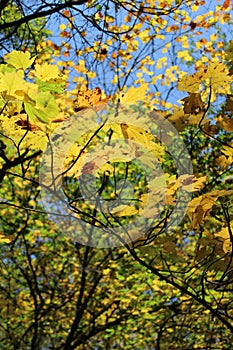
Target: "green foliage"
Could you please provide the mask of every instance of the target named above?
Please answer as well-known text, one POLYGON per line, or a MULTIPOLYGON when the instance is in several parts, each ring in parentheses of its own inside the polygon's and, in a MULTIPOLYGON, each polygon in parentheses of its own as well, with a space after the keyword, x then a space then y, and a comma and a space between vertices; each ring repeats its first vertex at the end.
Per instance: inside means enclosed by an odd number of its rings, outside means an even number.
POLYGON ((23 106, 29 118, 29 120, 35 123, 38 120, 44 123, 48 123, 50 119, 56 117, 59 112, 59 110, 53 94, 58 91, 61 92, 64 84, 60 78, 58 68, 54 65, 48 65, 46 62, 43 66, 35 65, 35 70, 30 70, 31 80, 27 82, 27 76, 25 71, 33 64, 35 58, 30 58, 30 54, 26 52, 13 51, 6 56, 7 65, 2 68, 0 75, 1 80, 0 87, 1 97, 3 102, 13 101, 23 106))
MULTIPOLYGON (((36 47, 39 42, 43 41, 47 37, 52 35, 52 31, 46 28, 46 24, 47 22, 45 18, 37 18, 27 23, 27 22, 20 25, 16 24, 13 28, 8 28, 1 30, 0 35, 0 46, 2 50, 27 50, 32 53, 36 55, 36 47)), ((20 3, 12 0, 9 0, 6 5, 1 11, 0 25, 4 26, 6 23, 11 22, 18 21, 22 19, 24 14, 20 3)))

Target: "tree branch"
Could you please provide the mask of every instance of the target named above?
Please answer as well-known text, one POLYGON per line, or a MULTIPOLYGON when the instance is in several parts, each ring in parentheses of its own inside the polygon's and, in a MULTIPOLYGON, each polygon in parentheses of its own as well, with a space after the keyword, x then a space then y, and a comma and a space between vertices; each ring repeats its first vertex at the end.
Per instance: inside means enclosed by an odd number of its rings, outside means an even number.
POLYGON ((42 11, 38 10, 31 14, 21 18, 19 20, 8 22, 1 24, 0 25, 0 30, 5 30, 8 28, 17 27, 34 19, 36 19, 49 16, 62 10, 68 7, 73 6, 79 6, 84 4, 88 1, 86 0, 81 0, 77 1, 67 1, 64 3, 55 6, 50 9, 42 11))

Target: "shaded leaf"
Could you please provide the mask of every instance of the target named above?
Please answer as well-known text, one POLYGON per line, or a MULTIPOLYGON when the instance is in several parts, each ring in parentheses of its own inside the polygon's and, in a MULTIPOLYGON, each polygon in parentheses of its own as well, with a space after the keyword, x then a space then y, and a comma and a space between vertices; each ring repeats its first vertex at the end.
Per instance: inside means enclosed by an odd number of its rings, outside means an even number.
POLYGON ((200 93, 190 93, 188 97, 182 99, 182 100, 184 103, 184 107, 183 107, 185 115, 186 114, 197 114, 203 111, 203 104, 200 93))

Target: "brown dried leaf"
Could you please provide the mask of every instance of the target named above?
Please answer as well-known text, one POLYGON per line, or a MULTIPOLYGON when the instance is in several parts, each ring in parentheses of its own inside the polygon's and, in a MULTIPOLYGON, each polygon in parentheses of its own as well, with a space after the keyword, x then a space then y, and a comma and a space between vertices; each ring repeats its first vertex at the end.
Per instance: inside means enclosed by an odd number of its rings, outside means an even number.
POLYGON ((183 102, 184 100, 184 104, 183 109, 185 114, 195 114, 195 115, 203 111, 203 104, 200 93, 189 93, 189 96, 182 99, 183 102))
POLYGON ((230 111, 233 112, 233 95, 227 95, 227 98, 225 108, 226 111, 230 111))
MULTIPOLYGON (((232 132, 233 132, 233 119, 227 116, 222 116, 218 118, 217 123, 220 127, 227 131, 232 132)), ((233 100, 232 102, 232 108, 233 106, 233 100)), ((233 112, 233 109, 232 110, 233 112)))

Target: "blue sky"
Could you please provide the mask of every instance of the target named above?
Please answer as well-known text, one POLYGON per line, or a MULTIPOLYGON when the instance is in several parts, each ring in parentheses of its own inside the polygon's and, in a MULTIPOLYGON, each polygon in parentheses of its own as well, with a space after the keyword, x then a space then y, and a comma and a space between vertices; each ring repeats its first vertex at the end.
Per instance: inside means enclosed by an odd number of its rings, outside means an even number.
MULTIPOLYGON (((195 60, 202 54, 196 50, 195 45, 192 54, 194 60, 187 66, 186 62, 182 63, 181 58, 177 58, 177 52, 185 49, 174 39, 180 34, 174 33, 164 33, 165 35, 164 40, 158 39, 154 39, 154 53, 151 53, 152 49, 151 45, 143 43, 139 44, 138 50, 133 56, 129 64, 133 64, 140 50, 142 51, 142 57, 148 55, 154 58, 155 62, 166 55, 162 51, 163 48, 170 40, 171 44, 171 48, 167 53, 167 61, 168 67, 171 65, 178 65, 180 69, 188 73, 194 73, 194 68, 195 60)), ((112 46, 112 48, 108 48, 109 52, 103 64, 100 64, 93 69, 93 59, 90 59, 84 56, 77 57, 74 51, 68 59, 68 60, 72 59, 76 65, 80 59, 84 59, 87 65, 87 68, 100 72, 98 77, 90 81, 90 89, 98 86, 109 94, 111 94, 115 92, 117 88, 122 87, 125 77, 124 75, 120 80, 120 85, 112 84, 112 79, 116 71, 109 69, 108 63, 109 57, 114 49, 112 46)), ((218 29, 215 26, 211 27, 207 30, 205 29, 201 30, 202 33, 198 36, 193 35, 200 29, 193 30, 192 32, 188 26, 189 32, 189 42, 194 41, 194 45, 197 40, 204 38, 208 41, 211 35, 215 33, 219 34, 219 30, 222 31, 221 35, 226 37, 222 39, 227 42, 233 37, 232 25, 218 23, 218 29)), ((163 66, 159 71, 155 66, 148 67, 152 71, 151 75, 146 74, 136 67, 132 71, 126 83, 127 87, 133 85, 138 78, 136 74, 141 73, 147 82, 151 82, 154 75, 162 74, 164 70, 163 66)), ((190 17, 190 21, 196 21, 197 16, 203 15, 203 14, 215 9, 218 1, 207 1, 205 5, 201 6, 197 11, 189 13, 190 17)), ((49 27, 54 33, 51 40, 60 45, 64 38, 59 37, 59 24, 66 22, 63 19, 51 21, 49 27)), ((181 98, 187 96, 187 94, 179 91, 176 88, 176 83, 174 83, 168 98, 171 103, 176 103, 181 98)), ((170 87, 164 86, 158 83, 156 87, 151 85, 152 92, 158 91, 165 97, 169 92, 170 87)), ((100 38, 100 33, 96 30, 87 32, 86 38, 91 44, 100 38)), ((80 28, 85 28, 85 25, 80 16, 76 19, 80 28)), ((71 69, 70 79, 70 83, 74 77, 78 75, 77 71, 71 69)), ((82 46, 78 36, 75 37, 76 44, 82 46)), ((124 14, 120 16, 118 11, 119 19, 120 17, 119 23, 123 20, 124 14)), ((74 41, 68 39, 72 47, 74 47, 74 41)), ((120 64, 119 68, 124 74, 124 68, 120 64)), ((103 43, 105 40, 107 36, 103 35, 103 43)), ((219 1, 220 5, 224 1, 219 1)), ((168 20, 172 23, 171 19, 168 20)), ((66 59, 64 56, 64 62, 66 59)))

